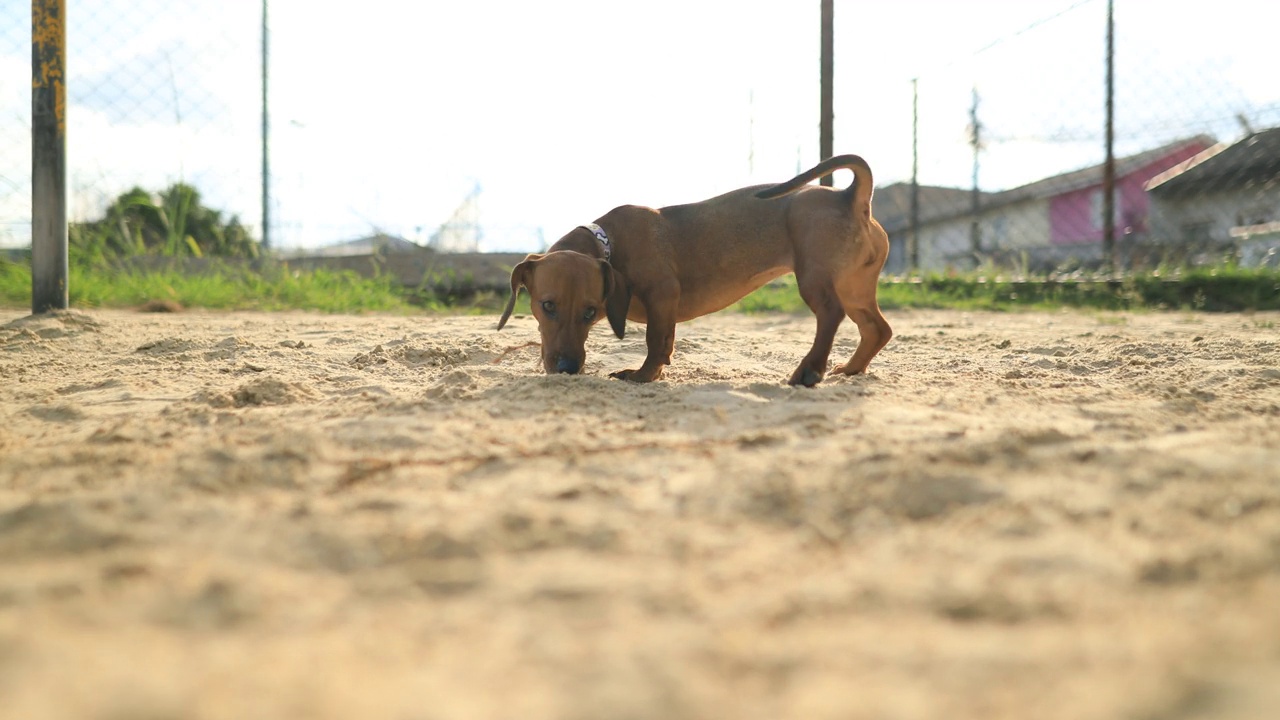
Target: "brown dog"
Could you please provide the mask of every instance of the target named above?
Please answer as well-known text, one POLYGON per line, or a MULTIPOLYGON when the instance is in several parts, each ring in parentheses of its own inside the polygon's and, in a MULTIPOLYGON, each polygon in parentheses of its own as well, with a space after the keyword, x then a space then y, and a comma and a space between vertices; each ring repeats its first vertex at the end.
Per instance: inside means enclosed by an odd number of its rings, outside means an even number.
POLYGON ((893 335, 876 302, 877 279, 889 252, 888 236, 871 214, 872 174, 866 162, 855 154, 835 157, 780 185, 746 187, 702 202, 656 209, 629 205, 616 208, 589 225, 575 228, 542 254, 530 254, 511 273, 511 296, 497 327, 501 330, 512 313, 520 287, 527 287, 542 339, 542 364, 547 373, 577 373, 583 368, 588 330, 604 316, 620 339, 627 319, 646 324, 647 357, 638 369, 615 372, 610 376, 642 383, 657 379, 671 361, 676 323, 723 309, 778 276, 794 271, 802 298, 818 318, 814 344, 790 378, 789 384, 813 386, 825 375, 836 330, 847 314, 857 325, 862 338, 851 360, 832 371, 849 375, 861 373, 893 335), (855 181, 844 191, 806 184, 839 169, 852 169, 855 181))

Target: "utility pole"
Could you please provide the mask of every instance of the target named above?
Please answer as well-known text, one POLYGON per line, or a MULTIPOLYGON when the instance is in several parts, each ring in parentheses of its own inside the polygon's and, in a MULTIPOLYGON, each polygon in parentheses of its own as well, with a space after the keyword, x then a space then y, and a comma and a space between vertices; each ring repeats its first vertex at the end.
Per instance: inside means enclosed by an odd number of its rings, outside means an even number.
MULTIPOLYGON (((825 160, 833 156, 833 8, 834 0, 821 0, 821 35, 820 82, 821 86, 820 113, 820 160, 825 160)), ((819 180, 822 186, 832 186, 832 179, 829 174, 819 180)))
POLYGON ((1120 267, 1117 261, 1115 217, 1116 213, 1115 200, 1115 188, 1116 178, 1114 148, 1114 37, 1113 0, 1108 0, 1106 16, 1106 35, 1105 82, 1106 86, 1105 115, 1105 157, 1103 179, 1102 225, 1103 229, 1103 265, 1112 273, 1118 272, 1120 267))
POLYGON ((973 158, 971 204, 971 229, 970 238, 971 252, 976 263, 981 250, 981 227, 980 222, 981 200, 979 186, 979 166, 981 143, 981 126, 978 117, 979 96, 975 86, 972 92, 972 103, 970 112, 971 142, 973 149, 973 158))
POLYGON ((268 0, 262 0, 261 51, 261 202, 262 228, 262 247, 264 251, 271 248, 270 197, 269 136, 269 117, 268 86, 269 70, 268 0))
POLYGON ((912 106, 912 167, 910 197, 908 246, 909 269, 914 271, 919 269, 919 209, 918 152, 918 78, 912 78, 913 101, 912 106))
POLYGON ((32 0, 32 314, 38 314, 68 307, 68 247, 66 169, 66 27, 65 8, 62 0, 32 0))

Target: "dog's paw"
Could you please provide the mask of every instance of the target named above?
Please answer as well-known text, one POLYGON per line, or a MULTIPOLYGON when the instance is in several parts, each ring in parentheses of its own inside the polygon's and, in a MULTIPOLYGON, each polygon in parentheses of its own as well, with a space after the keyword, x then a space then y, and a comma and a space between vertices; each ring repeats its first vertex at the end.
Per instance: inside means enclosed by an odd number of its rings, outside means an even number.
POLYGON ((647 383, 661 378, 662 374, 661 369, 651 377, 646 376, 640 369, 633 370, 629 369, 610 373, 611 378, 637 383, 647 383))
POLYGON ((849 376, 865 374, 865 368, 860 369, 856 369, 847 364, 836 367, 832 369, 831 374, 840 374, 849 376))
POLYGON ((794 386, 801 385, 808 387, 814 387, 822 380, 822 374, 809 368, 802 368, 797 369, 787 384, 794 386))

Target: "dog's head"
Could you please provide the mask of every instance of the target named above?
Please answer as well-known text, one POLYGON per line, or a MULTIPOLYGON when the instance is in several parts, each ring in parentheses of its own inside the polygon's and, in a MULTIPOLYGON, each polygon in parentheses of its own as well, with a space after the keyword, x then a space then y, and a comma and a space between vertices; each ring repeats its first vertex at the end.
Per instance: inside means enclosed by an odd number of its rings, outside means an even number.
POLYGON ((563 373, 576 374, 582 370, 585 360, 585 344, 591 327, 606 316, 618 339, 624 336, 627 311, 630 303, 630 292, 625 280, 609 263, 574 251, 557 251, 530 255, 513 269, 511 276, 511 296, 498 325, 501 330, 513 311, 520 287, 526 288, 530 297, 531 309, 540 326, 542 366, 547 374, 563 373))

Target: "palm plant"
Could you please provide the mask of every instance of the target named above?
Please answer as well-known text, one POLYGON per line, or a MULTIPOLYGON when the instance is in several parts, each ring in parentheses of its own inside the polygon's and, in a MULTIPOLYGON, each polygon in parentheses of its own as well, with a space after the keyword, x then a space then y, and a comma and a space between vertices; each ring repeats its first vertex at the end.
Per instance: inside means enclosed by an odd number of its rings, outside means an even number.
POLYGON ((176 183, 156 196, 137 187, 122 194, 109 206, 102 219, 72 225, 69 229, 69 239, 73 252, 79 260, 91 264, 134 255, 253 257, 260 256, 259 246, 236 216, 224 221, 221 212, 201 205, 199 191, 184 183, 176 183))

